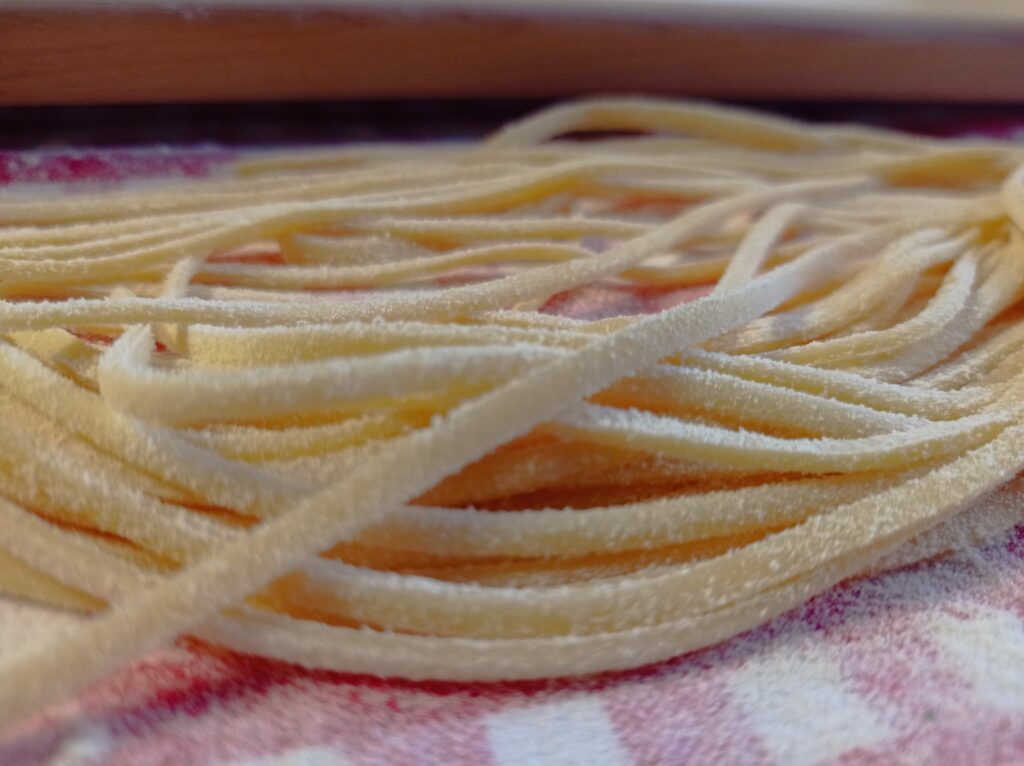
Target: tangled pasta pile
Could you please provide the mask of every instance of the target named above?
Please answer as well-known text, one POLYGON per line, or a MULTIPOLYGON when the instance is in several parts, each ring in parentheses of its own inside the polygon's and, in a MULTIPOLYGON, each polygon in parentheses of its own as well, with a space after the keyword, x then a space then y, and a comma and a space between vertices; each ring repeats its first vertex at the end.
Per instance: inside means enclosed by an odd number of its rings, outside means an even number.
POLYGON ((729 109, 649 100, 596 100, 551 108, 474 145, 375 147, 253 156, 219 179, 43 198, 9 194, 0 203, 0 583, 4 593, 97 615, 83 628, 1 661, 0 714, 8 720, 183 632, 221 646, 308 665, 409 678, 516 679, 621 669, 676 655, 745 630, 852 575, 942 554, 961 536, 981 540, 1015 523, 1016 506, 992 498, 1024 465, 1024 305, 1022 148, 992 143, 945 143, 861 128, 815 127, 729 109), (655 314, 581 318, 555 312, 579 295, 654 294, 667 308, 655 314), (946 521, 970 506, 954 536, 946 521))

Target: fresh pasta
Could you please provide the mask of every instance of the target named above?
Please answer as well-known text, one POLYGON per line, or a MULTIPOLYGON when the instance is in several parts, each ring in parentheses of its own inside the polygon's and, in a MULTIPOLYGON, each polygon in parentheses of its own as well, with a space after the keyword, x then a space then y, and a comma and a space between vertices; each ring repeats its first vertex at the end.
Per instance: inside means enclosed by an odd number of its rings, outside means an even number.
POLYGON ((992 142, 939 142, 866 128, 815 126, 718 106, 642 99, 598 99, 560 105, 514 123, 479 143, 262 153, 243 158, 217 179, 43 197, 8 192, 0 207, 0 593, 93 616, 82 628, 0 659, 0 720, 9 721, 180 635, 293 663, 388 676, 466 680, 522 679, 623 669, 671 657, 749 629, 844 579, 942 554, 962 540, 989 540, 1016 522, 1015 507, 991 496, 1024 468, 1024 195, 1023 148, 992 142))

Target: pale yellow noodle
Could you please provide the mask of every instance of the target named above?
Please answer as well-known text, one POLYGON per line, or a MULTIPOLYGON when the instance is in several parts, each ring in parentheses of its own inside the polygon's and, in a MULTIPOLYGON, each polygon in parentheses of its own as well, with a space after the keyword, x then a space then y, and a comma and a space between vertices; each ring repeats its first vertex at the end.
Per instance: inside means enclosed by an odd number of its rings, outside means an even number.
POLYGON ((1019 302, 1024 290, 1024 151, 996 142, 955 145, 854 126, 822 127, 705 104, 611 97, 556 106, 507 127, 483 142, 456 146, 366 147, 254 155, 216 179, 37 198, 12 192, 0 208, 0 592, 94 615, 85 626, 0 658, 0 722, 10 720, 187 631, 220 645, 312 666, 407 677, 488 680, 606 671, 656 661, 730 637, 843 580, 996 538, 1013 524, 1024 458, 1024 339, 1019 302), (576 133, 615 133, 577 142, 576 133))

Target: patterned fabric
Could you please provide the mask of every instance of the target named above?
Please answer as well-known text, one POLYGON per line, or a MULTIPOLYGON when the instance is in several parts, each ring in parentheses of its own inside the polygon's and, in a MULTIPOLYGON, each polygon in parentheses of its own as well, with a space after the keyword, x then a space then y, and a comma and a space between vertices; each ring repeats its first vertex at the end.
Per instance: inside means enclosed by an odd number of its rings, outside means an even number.
MULTIPOLYGON (((1021 526, 1002 541, 943 560, 841 585, 790 613, 719 646, 639 670, 580 679, 505 684, 415 683, 308 670, 212 649, 188 640, 139 662, 0 735, 0 765, 45 764, 311 766, 442 766, 660 766, 678 764, 987 764, 1024 762, 1024 530, 1021 526)), ((0 182, 55 183, 203 175, 231 157, 227 151, 134 150, 0 155, 0 182)), ((626 294, 589 289, 556 298, 548 308, 597 317, 632 309, 658 310, 697 295, 657 292, 626 294)), ((8 650, 78 619, 11 602, 0 602, 0 648, 8 650)), ((1011 134, 1011 127, 1001 123, 995 133, 1011 134)))

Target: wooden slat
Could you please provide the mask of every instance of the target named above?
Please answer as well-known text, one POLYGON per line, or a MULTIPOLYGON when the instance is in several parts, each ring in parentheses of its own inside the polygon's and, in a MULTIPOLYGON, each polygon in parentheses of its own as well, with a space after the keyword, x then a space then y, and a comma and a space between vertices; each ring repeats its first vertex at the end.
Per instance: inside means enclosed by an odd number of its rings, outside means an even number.
POLYGON ((9 105, 355 98, 461 97, 557 97, 593 92, 636 91, 736 98, 891 99, 918 101, 1013 101, 1024 97, 1024 27, 979 25, 922 28, 899 23, 879 34, 865 30, 805 24, 780 26, 689 17, 670 20, 617 20, 612 18, 507 14, 366 12, 342 8, 301 11, 221 8, 214 5, 201 12, 178 12, 145 7, 59 10, 21 7, 0 12, 0 103, 9 105))

